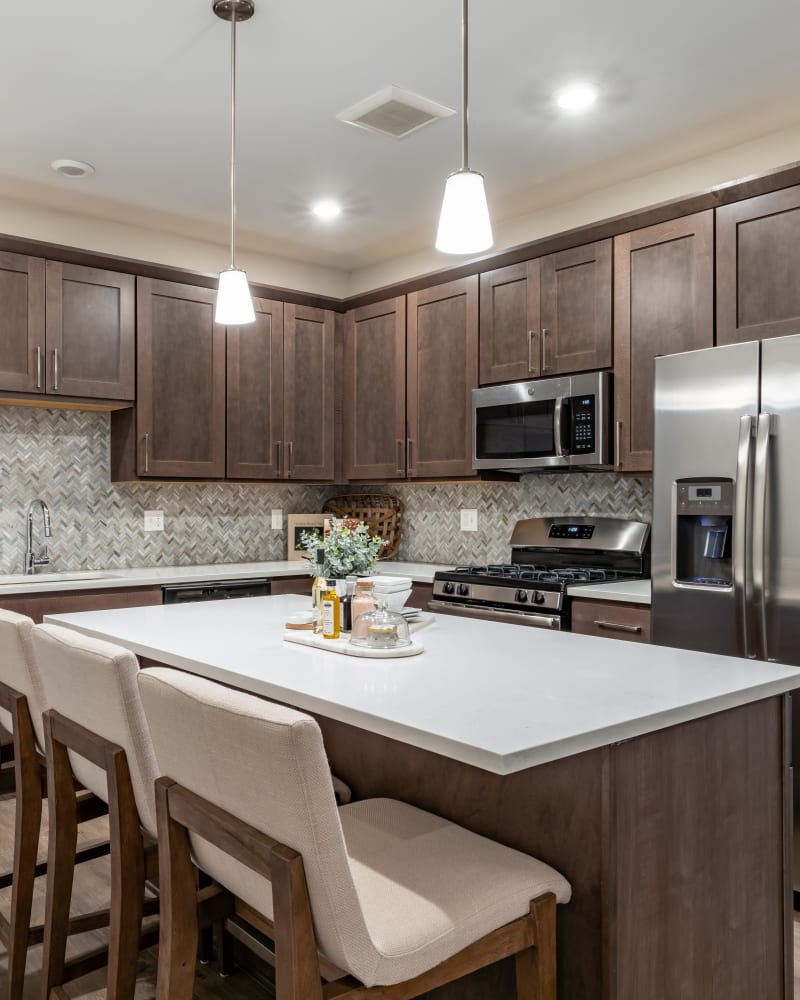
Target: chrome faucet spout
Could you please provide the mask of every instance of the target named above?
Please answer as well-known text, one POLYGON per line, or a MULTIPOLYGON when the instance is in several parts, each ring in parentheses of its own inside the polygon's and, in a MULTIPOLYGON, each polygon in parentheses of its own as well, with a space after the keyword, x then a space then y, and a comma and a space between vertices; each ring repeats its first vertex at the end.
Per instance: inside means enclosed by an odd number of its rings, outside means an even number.
POLYGON ((26 533, 25 574, 34 574, 37 567, 49 564, 49 558, 46 545, 39 554, 33 550, 33 515, 37 506, 41 508, 43 524, 43 537, 52 537, 50 510, 48 506, 41 498, 36 498, 29 503, 26 514, 26 533))

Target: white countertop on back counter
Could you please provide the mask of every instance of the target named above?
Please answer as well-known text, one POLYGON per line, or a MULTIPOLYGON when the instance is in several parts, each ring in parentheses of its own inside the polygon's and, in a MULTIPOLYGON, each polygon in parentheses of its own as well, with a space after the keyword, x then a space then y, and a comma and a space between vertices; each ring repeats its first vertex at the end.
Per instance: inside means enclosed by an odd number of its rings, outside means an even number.
POLYGON ((568 586, 567 591, 569 596, 597 600, 615 601, 647 605, 651 605, 651 580, 632 580, 624 582, 619 582, 578 585, 568 586))
POLYGON ((361 659, 283 641, 283 625, 290 614, 307 606, 307 597, 284 595, 230 601, 137 608, 47 616, 46 621, 71 627, 130 648, 134 653, 500 774, 506 774, 800 688, 800 671, 797 667, 492 622, 439 615, 416 635, 425 652, 402 659, 361 659))
MULTIPOLYGON (((256 578, 272 578, 308 575, 305 561, 284 561, 169 567, 155 567, 85 571, 43 573, 27 576, 21 574, 0 576, 0 597, 5 594, 35 593, 61 591, 95 590, 168 585, 210 581, 226 581, 256 578)), ((377 563, 376 573, 406 576, 419 583, 431 583, 436 570, 453 568, 449 565, 389 561, 377 563)))

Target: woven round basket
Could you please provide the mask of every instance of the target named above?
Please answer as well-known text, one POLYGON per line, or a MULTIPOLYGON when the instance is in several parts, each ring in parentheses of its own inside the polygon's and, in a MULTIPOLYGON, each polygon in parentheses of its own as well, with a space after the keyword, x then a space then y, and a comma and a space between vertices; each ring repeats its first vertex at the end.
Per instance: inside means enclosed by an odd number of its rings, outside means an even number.
POLYGON ((339 518, 345 517, 358 519, 366 524, 370 533, 384 539, 388 544, 382 547, 378 559, 383 560, 394 557, 399 549, 402 528, 403 502, 399 497, 390 494, 374 493, 350 493, 331 498, 324 503, 322 512, 332 514, 339 518))

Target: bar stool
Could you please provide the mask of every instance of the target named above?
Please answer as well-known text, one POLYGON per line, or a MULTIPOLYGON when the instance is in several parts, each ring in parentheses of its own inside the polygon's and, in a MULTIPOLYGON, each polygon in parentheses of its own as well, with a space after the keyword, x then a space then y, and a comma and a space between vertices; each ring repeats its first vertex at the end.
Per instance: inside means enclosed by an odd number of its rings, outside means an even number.
POLYGON ((352 1000, 371 997, 387 1000, 408 1000, 508 956, 515 956, 518 998, 556 1000, 555 947, 556 903, 570 900, 570 883, 548 865, 475 834, 441 818, 392 799, 365 800, 337 808, 319 726, 308 715, 167 667, 140 672, 138 682, 161 772, 156 788, 162 901, 158 980, 158 1000, 190 1000, 198 925, 189 887, 192 876, 191 858, 261 917, 275 943, 277 1000, 352 1000))
MULTIPOLYGON (((37 863, 41 826, 44 770, 42 710, 46 703, 42 682, 33 653, 31 638, 33 621, 27 617, 0 608, 0 723, 12 734, 14 751, 15 829, 12 871, 0 874, 0 889, 12 885, 10 918, 0 914, 0 940, 8 950, 8 975, 7 996, 12 1000, 19 1000, 22 996, 28 947, 42 942, 44 927, 30 925, 31 909, 35 878, 46 873, 47 863, 37 863)), ((77 821, 81 823, 107 814, 107 805, 89 792, 78 796, 77 821)), ((78 933, 108 925, 108 914, 104 910, 68 921, 67 933, 78 933)), ((74 852, 70 864, 76 865, 109 853, 108 839, 104 839, 74 852)), ((65 970, 65 979, 74 978, 81 973, 72 965, 65 970)))

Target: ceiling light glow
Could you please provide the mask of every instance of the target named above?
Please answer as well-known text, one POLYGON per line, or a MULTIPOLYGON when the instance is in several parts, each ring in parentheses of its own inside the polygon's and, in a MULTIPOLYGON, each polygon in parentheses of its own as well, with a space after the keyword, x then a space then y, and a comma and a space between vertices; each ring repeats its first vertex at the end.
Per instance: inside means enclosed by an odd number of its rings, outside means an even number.
POLYGON ((341 214, 341 207, 338 203, 331 199, 323 199, 312 205, 312 212, 318 217, 325 220, 330 220, 341 214))
POLYGON ((578 111, 586 109, 595 103, 597 96, 596 91, 590 86, 583 84, 576 84, 565 88, 558 92, 556 96, 556 102, 562 109, 570 111, 578 111))
POLYGON ((95 168, 87 162, 68 159, 55 159, 50 165, 53 170, 63 176, 70 178, 80 178, 89 176, 95 173, 95 168))

